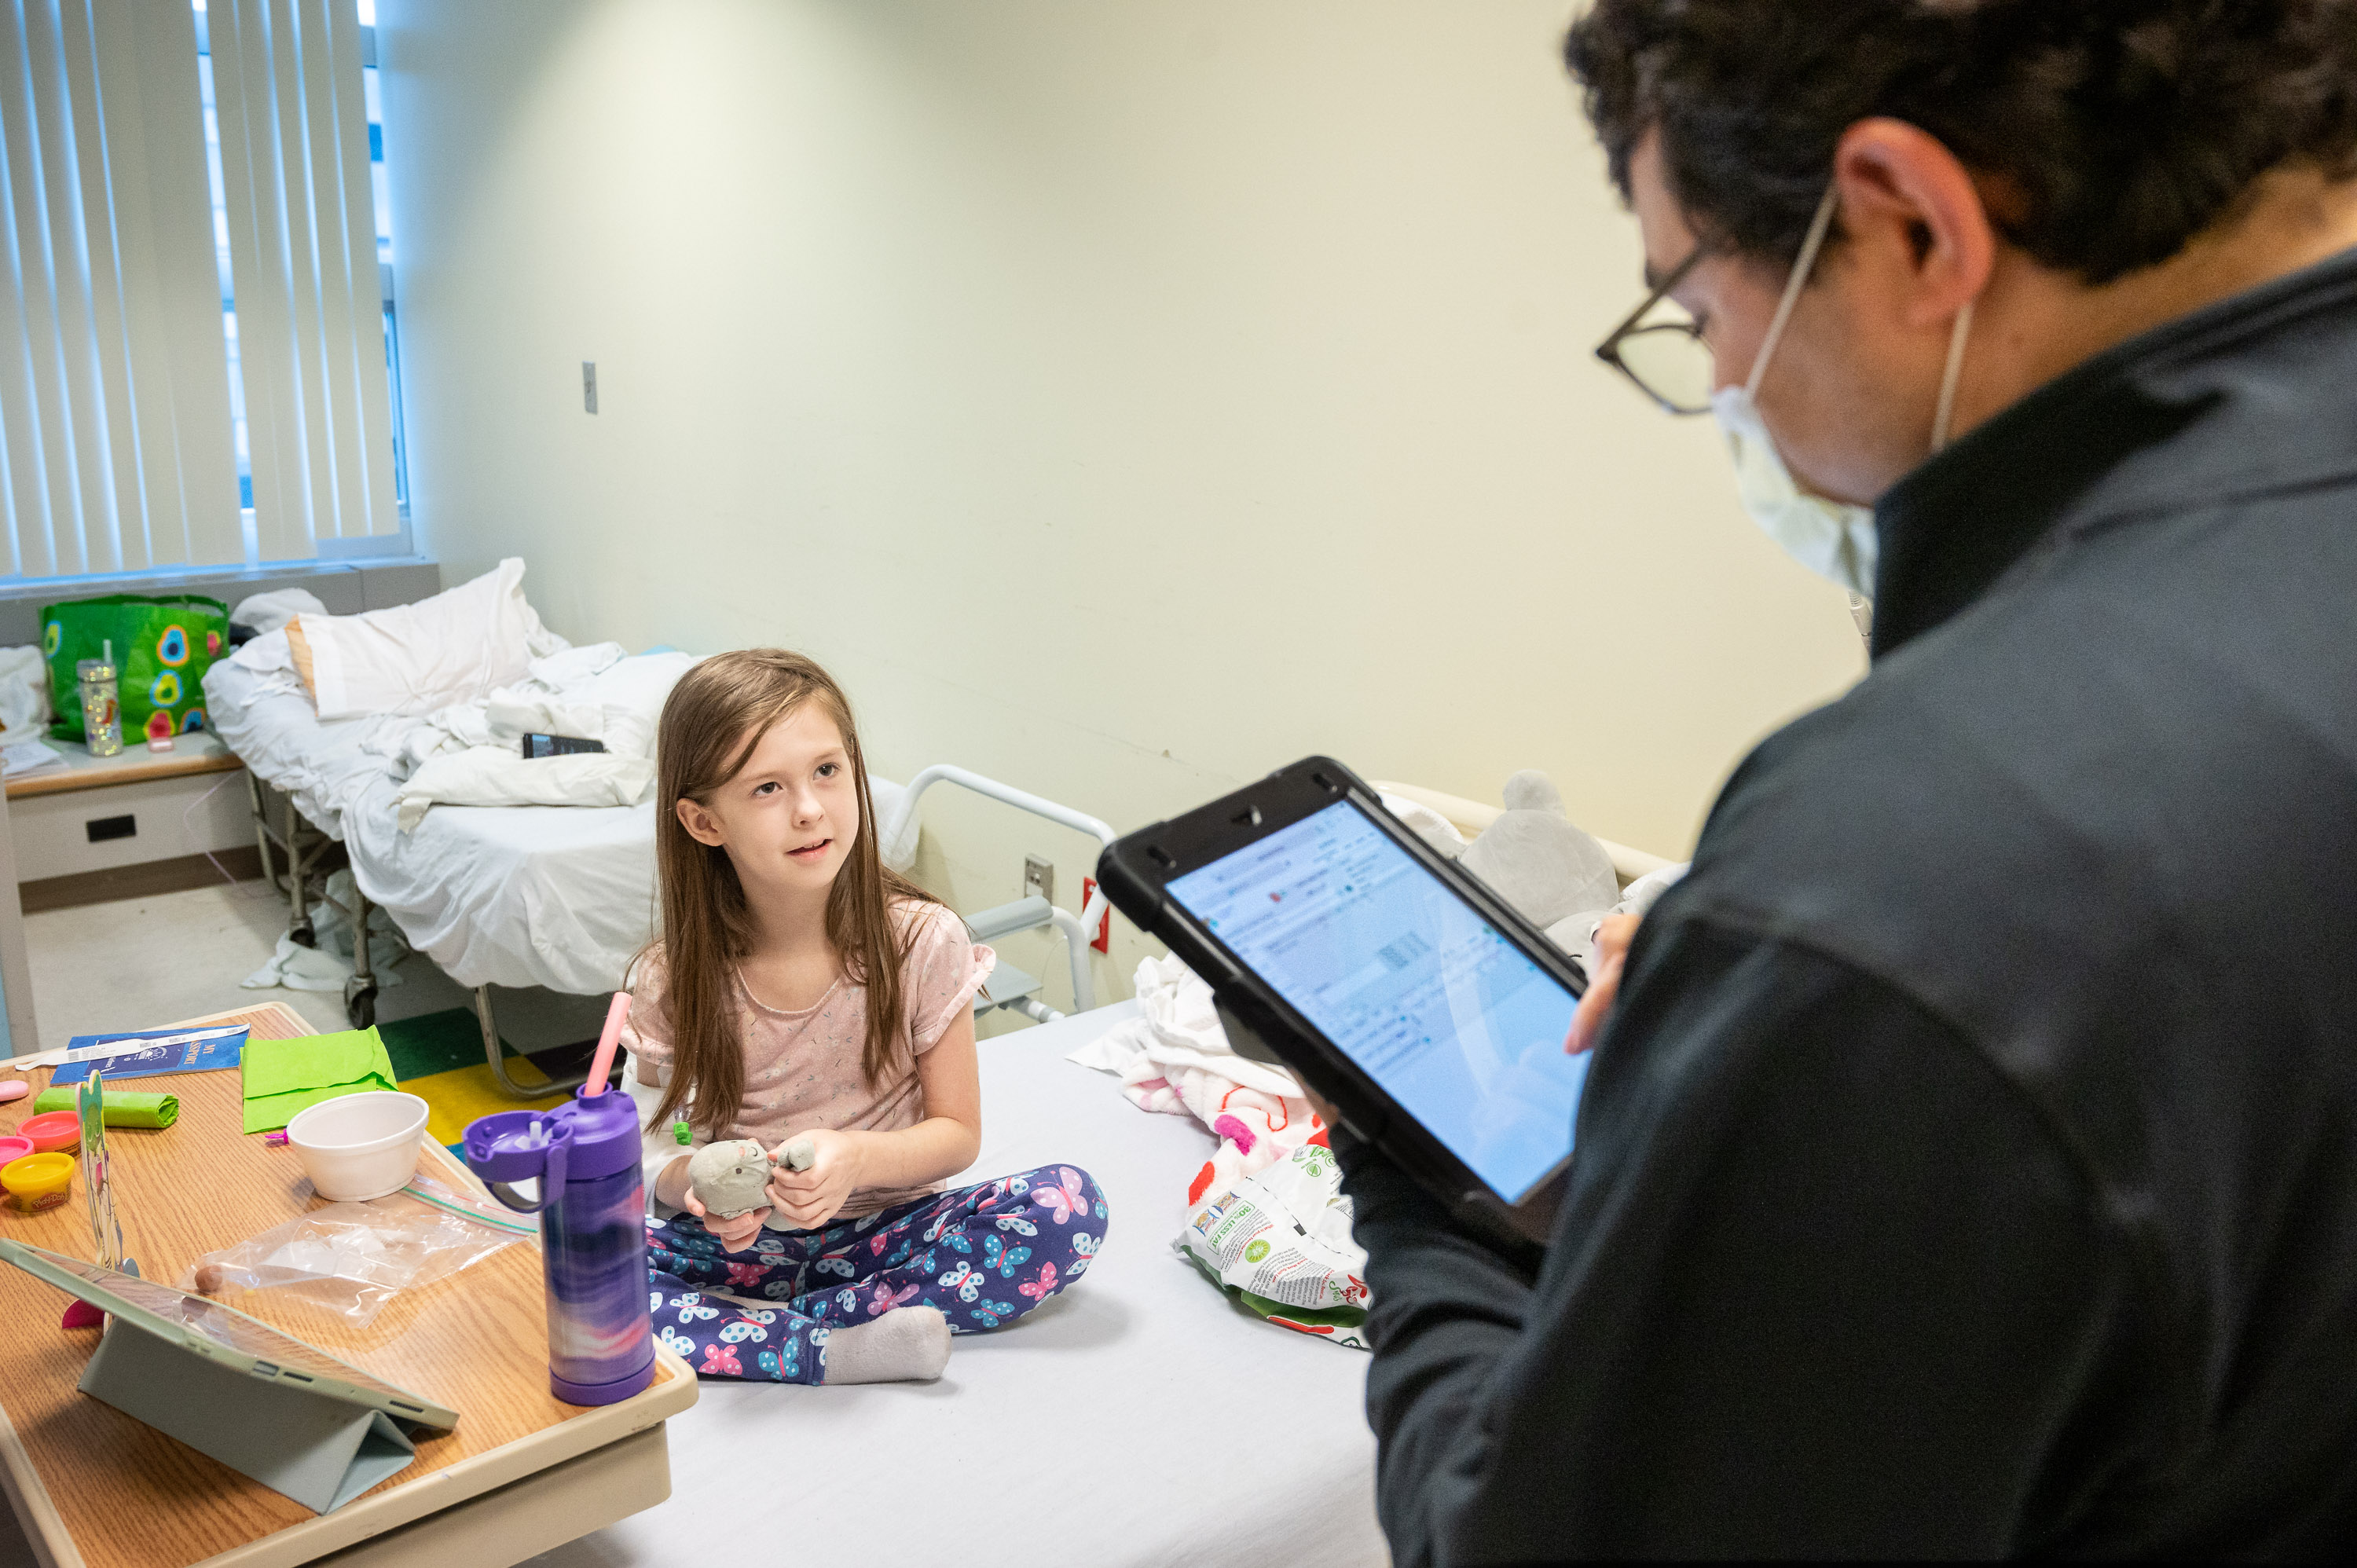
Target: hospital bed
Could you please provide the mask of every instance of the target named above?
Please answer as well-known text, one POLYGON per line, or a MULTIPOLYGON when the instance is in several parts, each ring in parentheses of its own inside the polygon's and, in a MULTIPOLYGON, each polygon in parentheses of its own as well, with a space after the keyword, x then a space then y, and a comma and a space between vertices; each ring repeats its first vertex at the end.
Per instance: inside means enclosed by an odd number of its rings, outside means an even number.
POLYGON ((996 1333, 958 1337, 944 1376, 935 1383, 812 1388, 705 1380, 696 1406, 668 1423, 673 1492, 666 1502, 533 1560, 539 1568, 671 1568, 698 1542, 747 1564, 855 1562, 1028 1563, 1043 1568, 1176 1568, 1255 1563, 1294 1568, 1374 1568, 1389 1560, 1373 1516, 1374 1443, 1364 1420, 1365 1355, 1269 1325, 1233 1306, 1174 1252, 1189 1179, 1215 1144, 1193 1119, 1145 1112, 1124 1100, 1112 1078, 1065 1060, 1067 1054, 1136 1012, 1126 1001, 990 1040, 982 1053, 983 1153, 960 1183, 1064 1161, 1089 1169, 1108 1198, 1109 1234, 1086 1275, 1029 1316, 996 1333))
MULTIPOLYGON (((938 1383, 807 1388, 706 1380, 697 1407, 670 1423, 673 1492, 666 1503, 535 1559, 538 1568, 651 1568, 676 1561, 681 1543, 721 1530, 748 1563, 858 1558, 1159 1568, 1265 1563, 1295 1568, 1373 1568, 1389 1561, 1373 1513, 1374 1444, 1364 1419, 1365 1356, 1255 1320, 1195 1274, 1170 1245, 1185 1221, 1187 1184, 1217 1144, 1193 1118, 1140 1112, 1110 1078, 1066 1060, 1071 1052, 1138 1013, 1126 1000, 990 1042, 981 1058, 985 1150, 962 1183, 1063 1160, 1089 1168, 1108 1197, 1110 1230, 1100 1257, 1074 1287, 1001 1333, 961 1337, 938 1383)), ((1384 782, 1377 788, 1436 811, 1470 840, 1501 810, 1421 787, 1384 782)), ((1607 843, 1623 886, 1670 864, 1655 854, 1607 843)))

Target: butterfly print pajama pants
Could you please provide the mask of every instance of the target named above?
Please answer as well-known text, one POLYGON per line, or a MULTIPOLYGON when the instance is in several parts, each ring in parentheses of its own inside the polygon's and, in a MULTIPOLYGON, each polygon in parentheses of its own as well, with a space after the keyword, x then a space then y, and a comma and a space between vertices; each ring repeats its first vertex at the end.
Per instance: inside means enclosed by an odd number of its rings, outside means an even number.
POLYGON ((1085 1273, 1104 1237, 1108 1209, 1095 1181, 1073 1166, 1053 1165, 922 1198, 810 1230, 761 1230, 747 1251, 728 1254, 694 1215, 647 1220, 651 1305, 656 1337, 704 1375, 812 1384, 823 1382, 829 1332, 869 1320, 899 1305, 930 1305, 942 1311, 953 1334, 994 1329, 1025 1315, 1085 1273))

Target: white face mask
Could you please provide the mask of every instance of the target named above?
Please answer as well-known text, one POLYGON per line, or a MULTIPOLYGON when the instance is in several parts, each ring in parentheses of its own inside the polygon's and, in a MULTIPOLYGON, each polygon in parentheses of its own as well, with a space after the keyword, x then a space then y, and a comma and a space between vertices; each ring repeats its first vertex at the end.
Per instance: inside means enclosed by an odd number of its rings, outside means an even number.
MULTIPOLYGON (((1757 405, 1757 392, 1822 246, 1836 206, 1837 188, 1829 187, 1814 217, 1746 384, 1718 389, 1712 396, 1712 412, 1731 449, 1742 505, 1762 531, 1801 565, 1849 590, 1862 635, 1867 628, 1878 556, 1878 539, 1871 508, 1836 501, 1803 490, 1781 458, 1757 405)), ((1932 452, 1945 446, 1964 347, 1969 333, 1973 306, 1968 301, 1957 314, 1932 436, 1932 452)))

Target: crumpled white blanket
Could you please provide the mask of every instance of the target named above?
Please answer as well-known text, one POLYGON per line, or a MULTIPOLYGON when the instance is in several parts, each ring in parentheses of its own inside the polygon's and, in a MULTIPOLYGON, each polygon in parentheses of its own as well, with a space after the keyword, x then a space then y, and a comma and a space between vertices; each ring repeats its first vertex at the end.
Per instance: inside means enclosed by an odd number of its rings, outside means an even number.
POLYGON ((630 806, 646 799, 653 787, 655 727, 671 688, 696 659, 679 651, 627 659, 620 645, 609 642, 570 649, 531 661, 527 679, 468 702, 447 705, 406 730, 381 732, 367 746, 388 756, 393 773, 408 772, 393 793, 399 828, 411 832, 435 804, 630 806), (608 750, 534 759, 522 756, 521 736, 535 732, 600 740, 608 750))
POLYGON ((1124 1095, 1146 1111, 1193 1116, 1222 1139, 1221 1146, 1191 1180, 1186 1198, 1189 1208, 1223 1203, 1239 1182, 1275 1163, 1322 1129, 1291 1071, 1246 1058, 1233 1051, 1218 1021, 1210 987, 1174 956, 1141 961, 1135 978, 1139 1014, 1068 1056, 1073 1062, 1119 1075, 1124 1095))
POLYGON ((50 719, 49 671, 38 646, 0 648, 0 735, 11 743, 33 739, 42 733, 50 719))

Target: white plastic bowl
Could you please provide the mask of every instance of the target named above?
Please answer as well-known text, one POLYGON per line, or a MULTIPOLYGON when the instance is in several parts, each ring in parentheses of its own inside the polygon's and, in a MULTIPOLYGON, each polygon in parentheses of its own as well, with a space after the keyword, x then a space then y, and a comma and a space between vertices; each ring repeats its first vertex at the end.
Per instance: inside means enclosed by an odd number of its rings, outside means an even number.
POLYGON ((336 1201, 361 1201, 384 1197, 403 1188, 415 1174, 429 1108, 423 1099, 404 1092, 371 1091, 335 1098, 308 1107, 291 1120, 286 1128, 289 1142, 320 1197, 336 1201))

